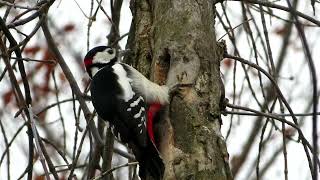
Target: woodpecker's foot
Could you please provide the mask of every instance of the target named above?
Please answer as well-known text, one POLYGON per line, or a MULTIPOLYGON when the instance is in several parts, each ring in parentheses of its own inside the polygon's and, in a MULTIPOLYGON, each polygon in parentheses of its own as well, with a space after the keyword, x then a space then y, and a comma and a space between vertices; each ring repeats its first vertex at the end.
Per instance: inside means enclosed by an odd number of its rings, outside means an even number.
POLYGON ((169 95, 171 99, 174 95, 175 95, 179 93, 179 90, 180 92, 183 88, 187 87, 191 87, 195 84, 193 83, 188 83, 184 84, 177 84, 170 88, 169 91, 169 95))
POLYGON ((123 49, 125 50, 120 50, 118 51, 118 55, 120 58, 124 56, 130 55, 132 52, 132 50, 130 49, 123 49))

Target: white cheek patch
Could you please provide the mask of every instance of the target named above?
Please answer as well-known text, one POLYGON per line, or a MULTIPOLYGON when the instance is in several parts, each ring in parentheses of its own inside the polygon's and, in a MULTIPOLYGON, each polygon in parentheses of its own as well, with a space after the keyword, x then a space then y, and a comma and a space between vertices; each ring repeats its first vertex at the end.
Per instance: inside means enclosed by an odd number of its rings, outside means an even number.
POLYGON ((98 63, 109 63, 111 59, 114 59, 116 55, 115 53, 111 54, 110 54, 107 52, 97 52, 95 56, 93 58, 93 64, 98 63))

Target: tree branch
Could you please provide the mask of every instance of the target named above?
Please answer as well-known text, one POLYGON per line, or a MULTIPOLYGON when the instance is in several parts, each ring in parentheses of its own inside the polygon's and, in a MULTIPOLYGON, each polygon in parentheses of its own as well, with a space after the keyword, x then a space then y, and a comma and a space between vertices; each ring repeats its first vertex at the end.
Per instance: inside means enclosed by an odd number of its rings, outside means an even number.
POLYGON ((305 55, 307 58, 308 63, 310 71, 312 84, 313 86, 313 115, 312 120, 313 118, 312 125, 312 131, 313 145, 315 153, 314 155, 313 153, 313 179, 316 180, 318 179, 318 167, 317 165, 318 149, 317 120, 317 113, 316 115, 318 105, 317 84, 317 77, 316 70, 312 57, 307 41, 304 31, 300 23, 294 8, 292 8, 292 6, 289 0, 287 0, 287 3, 291 13, 293 16, 295 20, 295 25, 298 31, 303 47, 305 55))
POLYGON ((104 143, 103 142, 100 136, 94 123, 94 121, 90 121, 91 113, 88 107, 77 83, 74 77, 64 59, 57 47, 48 28, 47 22, 46 18, 41 25, 42 29, 47 41, 49 49, 56 58, 56 59, 63 71, 68 81, 73 92, 75 93, 76 97, 80 104, 80 106, 84 114, 84 116, 88 124, 89 128, 95 139, 98 143, 102 145, 104 143))
MULTIPOLYGON (((228 1, 240 1, 248 3, 257 4, 263 5, 264 6, 281 10, 289 12, 291 12, 290 8, 283 6, 272 3, 268 1, 252 0, 225 0, 228 1)), ((296 10, 292 10, 296 15, 301 17, 317 25, 318 26, 320 26, 320 21, 317 20, 301 12, 296 10)))

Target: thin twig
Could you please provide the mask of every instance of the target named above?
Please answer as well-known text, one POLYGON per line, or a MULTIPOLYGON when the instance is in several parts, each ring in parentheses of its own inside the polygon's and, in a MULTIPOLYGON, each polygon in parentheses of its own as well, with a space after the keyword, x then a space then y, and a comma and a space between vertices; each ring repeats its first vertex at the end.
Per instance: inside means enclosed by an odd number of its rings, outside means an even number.
MULTIPOLYGON (((260 160, 260 159, 262 152, 263 148, 268 141, 270 139, 268 138, 267 137, 265 141, 263 141, 264 137, 264 134, 267 126, 270 121, 270 117, 269 119, 268 117, 263 127, 262 128, 260 137, 259 146, 259 150, 256 163, 256 174, 257 180, 261 179, 260 178, 259 166, 260 160)), ((274 100, 270 109, 270 113, 274 110, 276 102, 276 100, 274 100)), ((269 138, 271 134, 273 128, 272 127, 269 133, 269 137, 268 135, 269 138)), ((273 122, 273 119, 271 119, 271 122, 273 122)))
MULTIPOLYGON (((58 105, 58 104, 62 104, 64 103, 73 101, 73 98, 69 98, 69 99, 62 100, 58 102, 53 103, 47 106, 36 113, 35 113, 37 116, 42 113, 58 105)), ((86 101, 90 101, 91 100, 87 97, 89 96, 83 96, 83 97, 86 101)))
MULTIPOLYGON (((57 105, 61 123, 63 132, 63 152, 66 153, 66 131, 65 124, 61 109, 60 103, 57 104, 57 105)), ((54 84, 55 92, 56 102, 59 102, 59 91, 55 76, 55 71, 52 71, 52 77, 54 84)))
POLYGON ((63 71, 68 81, 80 104, 80 106, 84 114, 84 116, 89 126, 89 128, 95 139, 95 140, 101 144, 103 144, 103 142, 101 138, 93 121, 90 121, 91 114, 89 109, 82 94, 78 85, 74 77, 64 59, 57 47, 50 32, 47 24, 47 20, 45 20, 41 26, 47 41, 49 48, 52 53, 56 58, 56 59, 63 71))
MULTIPOLYGON (((242 1, 248 3, 256 4, 260 4, 264 6, 281 10, 289 12, 291 11, 290 8, 276 4, 272 3, 268 1, 254 0, 226 0, 229 1, 242 1)), ((320 21, 319 21, 315 19, 310 16, 306 15, 306 14, 296 10, 292 10, 295 14, 317 25, 318 26, 320 26, 320 21)))
POLYGON ((233 56, 226 54, 225 56, 226 58, 230 58, 241 62, 244 64, 246 64, 260 71, 270 80, 273 85, 275 89, 278 94, 279 98, 281 98, 285 105, 292 117, 293 121, 298 125, 296 116, 294 116, 293 110, 291 108, 289 104, 282 93, 274 78, 266 71, 262 68, 256 64, 253 63, 240 57, 233 56))
MULTIPOLYGON (((246 27, 245 30, 247 30, 247 34, 248 34, 251 41, 252 49, 254 53, 254 58, 257 65, 259 66, 258 56, 258 52, 255 40, 253 36, 253 33, 251 29, 250 23, 248 22, 248 18, 246 14, 246 10, 244 4, 245 3, 241 3, 242 7, 242 13, 245 21, 247 22, 245 26, 246 27)), ((257 71, 258 75, 259 83, 263 99, 266 100, 265 92, 261 74, 259 71, 257 71)), ((256 101, 261 108, 262 108, 262 106, 259 102, 257 98, 256 101)))
POLYGON ((22 61, 30 62, 34 62, 45 63, 55 65, 56 63, 56 61, 52 60, 42 60, 27 58, 23 58, 11 57, 11 59, 24 60, 22 61))
POLYGON ((135 160, 135 156, 130 153, 126 152, 122 150, 117 147, 114 147, 114 152, 130 160, 134 161, 135 160))
MULTIPOLYGON (((288 160, 287 153, 286 140, 287 142, 285 132, 286 128, 285 128, 286 126, 284 122, 282 122, 282 133, 283 149, 284 165, 284 172, 285 180, 288 180, 288 160)), ((282 103, 281 100, 279 100, 280 108, 282 115, 284 112, 284 108, 282 103)), ((281 117, 284 118, 284 116, 281 117)))
POLYGON ((17 80, 14 73, 13 68, 12 68, 9 60, 9 56, 5 45, 1 38, 0 40, 0 47, 2 54, 2 58, 5 64, 8 71, 9 77, 13 87, 15 90, 17 103, 20 109, 23 109, 26 115, 27 115, 28 121, 27 128, 28 126, 28 139, 29 155, 28 164, 25 170, 20 177, 21 178, 26 174, 24 173, 28 173, 28 175, 27 179, 30 180, 32 179, 33 163, 33 158, 34 154, 33 149, 33 143, 32 130, 30 124, 30 119, 28 110, 25 109, 27 103, 26 102, 24 98, 21 90, 17 80))
POLYGON ((1 120, 0 118, 0 128, 2 132, 5 144, 5 146, 8 150, 7 151, 7 179, 10 180, 10 152, 8 146, 9 148, 9 144, 6 132, 5 133, 5 129, 1 120))
MULTIPOLYGON (((31 104, 32 100, 30 92, 30 89, 29 84, 26 78, 27 78, 24 66, 23 61, 18 61, 18 65, 23 83, 25 92, 25 97, 26 105, 27 105, 31 104)), ((1 17, 0 18, 0 25, 2 29, 2 30, 9 41, 10 43, 10 47, 16 47, 17 45, 17 43, 7 27, 5 23, 1 17)), ((22 58, 21 52, 19 48, 15 48, 14 51, 16 55, 18 58, 22 58)))
POLYGON ((70 167, 70 173, 68 179, 71 179, 73 177, 73 173, 76 167, 77 163, 78 160, 81 153, 83 142, 84 144, 84 140, 86 136, 88 129, 88 128, 87 126, 84 132, 80 141, 80 143, 75 157, 70 167))
POLYGON ((116 170, 124 167, 130 166, 134 166, 138 165, 138 162, 129 162, 131 163, 127 163, 113 168, 109 170, 104 172, 100 175, 96 177, 91 179, 92 180, 97 180, 101 179, 106 175, 107 175, 116 170))
MULTIPOLYGON (((225 110, 225 111, 222 112, 228 114, 242 115, 253 116, 257 116, 257 114, 248 112, 231 111, 229 111, 225 110)), ((295 113, 293 114, 298 117, 301 116, 311 116, 315 113, 295 113)), ((277 116, 291 116, 291 114, 279 113, 272 113, 272 115, 277 116)), ((320 112, 318 112, 315 114, 320 115, 320 112)))
MULTIPOLYGON (((246 159, 249 153, 248 153, 253 146, 254 139, 255 139, 262 125, 262 121, 260 120, 256 120, 250 133, 247 142, 242 149, 241 155, 237 156, 240 158, 232 166, 231 170, 234 176, 236 176, 241 166, 242 166, 246 159)), ((259 104, 255 95, 255 93, 251 85, 251 82, 247 72, 248 71, 242 63, 241 66, 245 74, 245 78, 248 84, 251 93, 257 103, 259 104)), ((235 36, 233 31, 227 34, 234 48, 234 54, 240 57, 240 53, 237 47, 236 42, 235 36)), ((237 61, 235 61, 233 71, 233 100, 232 100, 234 105, 236 98, 236 83, 235 78, 236 80, 237 61)), ((217 17, 218 17, 222 25, 226 32, 228 28, 223 21, 220 15, 217 12, 217 17)), ((231 24, 225 11, 226 18, 229 26, 231 28, 231 24)), ((266 109, 267 107, 266 102, 262 107, 262 109, 266 109)), ((242 93, 243 91, 243 85, 240 92, 242 93)), ((224 7, 222 3, 222 7, 224 7)), ((233 118, 233 116, 230 117, 233 118)), ((239 96, 241 95, 240 93, 239 96)), ((240 97, 239 100, 240 102, 240 97)))
POLYGON ((260 161, 261 153, 263 147, 263 143, 264 133, 269 122, 269 119, 267 119, 263 127, 262 128, 260 138, 259 144, 258 153, 256 164, 256 176, 257 180, 261 179, 260 178, 259 169, 259 165, 260 161))
POLYGON ((42 150, 40 146, 40 142, 39 144, 40 138, 39 139, 37 131, 33 116, 33 113, 31 107, 28 107, 28 109, 30 117, 31 126, 34 139, 35 140, 36 150, 39 156, 41 164, 42 164, 43 169, 45 173, 46 179, 48 180, 50 179, 49 172, 46 165, 44 156, 42 150))
MULTIPOLYGON (((75 121, 75 128, 73 144, 72 158, 73 162, 75 159, 77 146, 78 138, 78 126, 79 122, 78 124, 79 121, 77 117, 76 109, 75 100, 74 96, 75 96, 73 92, 72 91, 73 102, 72 100, 72 105, 73 113, 75 121)), ((80 111, 80 108, 79 109, 80 111)))
MULTIPOLYGON (((299 135, 299 139, 302 140, 302 144, 306 152, 307 158, 309 154, 307 153, 308 151, 308 149, 305 148, 309 148, 312 153, 314 153, 314 149, 313 148, 304 136, 303 132, 302 131, 299 127, 298 125, 280 117, 276 116, 267 113, 261 112, 247 107, 237 106, 239 105, 229 104, 229 102, 226 106, 231 108, 238 109, 255 113, 261 116, 271 118, 277 120, 278 120, 287 124, 296 129, 299 135)), ((308 161, 309 165, 312 164, 312 163, 308 157, 308 161)), ((319 159, 317 159, 317 163, 320 163, 319 159)))
POLYGON ((77 6, 80 10, 83 15, 88 19, 90 19, 85 13, 84 11, 76 0, 72 0, 76 3, 77 6))
POLYGON ((231 28, 217 40, 218 42, 229 33, 232 31, 233 31, 239 27, 244 25, 244 24, 249 22, 250 21, 254 19, 252 18, 249 19, 241 23, 236 26, 231 28))
POLYGON ((39 9, 35 7, 33 8, 34 7, 24 6, 19 5, 16 3, 11 3, 6 1, 0 0, 0 5, 4 5, 15 8, 22 9, 35 10, 39 9))
MULTIPOLYGON (((282 101, 291 115, 295 125, 298 125, 298 122, 296 117, 294 114, 292 109, 284 96, 281 91, 279 87, 273 77, 267 72, 262 68, 253 63, 242 58, 233 56, 226 54, 225 53, 225 57, 237 60, 252 67, 257 69, 262 72, 265 76, 267 76, 269 80, 270 80, 278 95, 278 96, 282 101)), ((301 133, 301 129, 298 129, 299 135, 299 140, 301 137, 303 147, 305 151, 306 155, 308 159, 309 167, 312 167, 312 162, 310 160, 308 148, 310 149, 312 153, 316 154, 316 153, 310 144, 304 137, 302 131, 301 133)), ((316 156, 315 158, 317 158, 316 161, 320 161, 319 160, 316 156)), ((312 168, 310 169, 312 172, 312 168)))
MULTIPOLYGON (((59 169, 55 171, 58 173, 60 173, 65 172, 70 170, 69 167, 63 169, 59 169)), ((83 165, 78 165, 74 168, 77 169, 84 168, 89 165, 87 164, 81 164, 83 165)), ((44 174, 39 175, 42 176, 44 176, 44 174)), ((62 165, 64 166, 69 166, 67 165, 62 165)), ((60 165, 59 167, 61 167, 60 165)), ((57 166, 56 167, 57 169, 57 166)))
POLYGON ((313 97, 312 95, 313 100, 313 104, 312 131, 312 135, 314 151, 315 151, 313 155, 313 179, 316 180, 318 179, 318 164, 317 166, 318 148, 317 121, 317 116, 316 114, 318 106, 317 83, 317 75, 316 70, 311 53, 309 47, 304 31, 297 16, 297 12, 295 10, 292 6, 289 0, 287 0, 287 3, 290 10, 290 12, 293 16, 295 20, 295 25, 298 31, 302 44, 306 58, 307 59, 310 71, 312 84, 313 88, 313 97))
POLYGON ((65 152, 63 152, 60 150, 59 149, 57 146, 47 139, 45 138, 41 138, 41 140, 48 144, 50 144, 57 152, 65 162, 67 165, 68 167, 69 165, 69 163, 65 155, 65 152))
MULTIPOLYGON (((226 12, 226 9, 223 3, 222 2, 220 3, 223 10, 223 12, 225 16, 225 18, 229 26, 231 31, 228 31, 228 29, 224 23, 221 17, 217 11, 217 15, 227 34, 229 38, 232 42, 235 48, 235 52, 239 52, 237 50, 235 39, 235 35, 233 29, 235 28, 232 28, 231 23, 226 12)), ((232 103, 235 104, 236 98, 236 78, 237 62, 235 61, 234 63, 232 72, 233 74, 232 78, 233 78, 233 89, 232 103)), ((229 128, 226 137, 226 141, 229 137, 229 136, 231 133, 233 121, 233 115, 231 115, 229 128)))
POLYGON ((90 43, 90 32, 92 25, 96 18, 97 17, 92 16, 94 3, 93 0, 91 0, 90 11, 90 18, 88 18, 87 31, 86 43, 87 41, 86 45, 87 43, 87 51, 89 51, 90 43))
POLYGON ((1 165, 6 153, 8 152, 10 147, 16 138, 17 136, 25 126, 27 124, 25 121, 25 123, 21 125, 13 136, 12 138, 6 147, 6 148, 1 156, 0 161, 0 167, 1 165))
POLYGON ((51 173, 56 180, 59 180, 59 177, 56 171, 53 163, 44 145, 42 141, 42 139, 38 133, 37 131, 37 136, 39 137, 39 141, 40 147, 43 153, 45 159, 47 163, 49 169, 51 173))

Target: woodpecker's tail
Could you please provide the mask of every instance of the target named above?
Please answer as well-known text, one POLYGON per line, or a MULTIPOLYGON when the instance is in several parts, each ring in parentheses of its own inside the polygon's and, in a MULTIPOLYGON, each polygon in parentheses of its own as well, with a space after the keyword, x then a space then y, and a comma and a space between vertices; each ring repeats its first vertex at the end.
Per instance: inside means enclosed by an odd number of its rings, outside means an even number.
POLYGON ((139 174, 140 178, 144 180, 146 177, 147 176, 152 176, 154 180, 162 180, 165 168, 163 161, 156 147, 152 141, 148 137, 148 143, 146 148, 144 148, 143 155, 142 153, 139 159, 138 159, 140 167, 139 172, 139 174))

